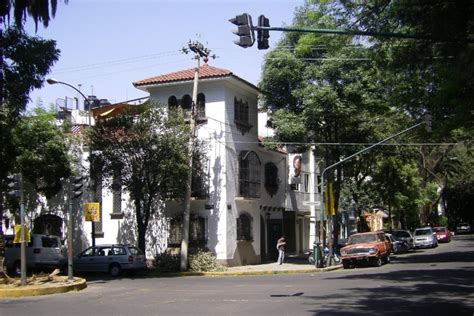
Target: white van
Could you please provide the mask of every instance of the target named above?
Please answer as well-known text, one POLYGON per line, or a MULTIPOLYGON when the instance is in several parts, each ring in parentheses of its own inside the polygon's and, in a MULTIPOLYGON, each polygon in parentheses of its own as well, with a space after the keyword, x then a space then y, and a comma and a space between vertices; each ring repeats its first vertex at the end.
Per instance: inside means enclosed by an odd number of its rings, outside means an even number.
MULTIPOLYGON (((58 267, 59 261, 65 258, 65 254, 63 252, 60 239, 58 236, 35 234, 31 234, 31 240, 26 247, 26 262, 27 270, 49 269, 51 270, 58 267)), ((21 248, 20 244, 13 244, 14 236, 12 235, 4 235, 5 243, 5 265, 8 271, 16 275, 19 275, 21 271, 21 248)))

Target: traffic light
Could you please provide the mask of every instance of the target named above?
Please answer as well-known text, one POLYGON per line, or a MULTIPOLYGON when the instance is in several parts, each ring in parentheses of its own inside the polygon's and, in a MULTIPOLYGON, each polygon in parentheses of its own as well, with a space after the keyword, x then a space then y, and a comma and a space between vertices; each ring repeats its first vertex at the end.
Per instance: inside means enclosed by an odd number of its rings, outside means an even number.
POLYGON ((228 20, 232 23, 238 26, 238 30, 233 30, 233 33, 239 36, 239 39, 234 41, 234 43, 244 48, 251 47, 255 41, 254 31, 251 16, 246 13, 242 13, 244 14, 238 15, 235 18, 228 20))
POLYGON ((22 194, 22 178, 21 174, 15 174, 7 176, 7 180, 8 184, 7 185, 9 189, 8 194, 10 196, 14 198, 20 198, 22 194))
POLYGON ((269 47, 268 38, 270 37, 268 29, 260 29, 260 27, 270 27, 269 21, 270 20, 263 15, 260 15, 258 19, 258 24, 257 35, 258 49, 268 49, 269 47))
POLYGON ((84 178, 83 176, 75 176, 74 178, 73 176, 72 193, 71 191, 72 199, 74 199, 79 198, 83 193, 82 189, 83 187, 83 182, 82 182, 84 178))
POLYGON ((432 116, 428 113, 424 115, 425 128, 428 133, 431 133, 432 131, 432 116))

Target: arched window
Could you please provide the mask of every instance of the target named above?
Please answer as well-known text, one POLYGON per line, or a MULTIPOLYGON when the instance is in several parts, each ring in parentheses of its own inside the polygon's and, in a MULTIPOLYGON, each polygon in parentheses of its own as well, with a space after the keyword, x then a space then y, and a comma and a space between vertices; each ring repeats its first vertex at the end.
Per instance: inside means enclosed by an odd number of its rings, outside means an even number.
POLYGON ((186 111, 190 111, 192 106, 192 99, 190 95, 187 94, 183 96, 181 103, 181 107, 186 111))
POLYGON ((275 195, 278 190, 280 182, 278 176, 278 167, 273 163, 270 162, 265 164, 265 180, 264 185, 267 192, 270 196, 271 196, 275 195))
POLYGON ((244 213, 240 215, 237 219, 237 240, 253 241, 252 232, 252 219, 250 215, 244 213))
POLYGON ((174 96, 170 96, 172 97, 169 97, 168 101, 168 105, 169 109, 177 108, 178 106, 178 101, 176 97, 174 96))
POLYGON ((261 164, 259 159, 256 153, 252 151, 242 151, 239 156, 239 188, 240 196, 244 197, 253 198, 257 198, 260 196, 261 174, 261 164))
POLYGON ((196 113, 198 118, 202 118, 206 117, 205 110, 205 96, 203 93, 199 93, 197 96, 197 104, 196 113))

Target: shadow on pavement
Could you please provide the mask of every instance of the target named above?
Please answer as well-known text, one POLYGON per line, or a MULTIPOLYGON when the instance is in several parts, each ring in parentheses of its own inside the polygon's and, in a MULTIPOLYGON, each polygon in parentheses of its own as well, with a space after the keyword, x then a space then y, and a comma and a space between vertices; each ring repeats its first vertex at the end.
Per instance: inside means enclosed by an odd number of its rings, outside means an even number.
POLYGON ((347 288, 342 291, 339 296, 307 296, 313 303, 318 305, 318 309, 310 311, 318 315, 455 315, 474 315, 474 251, 470 251, 462 252, 428 253, 420 254, 416 253, 406 257, 400 256, 394 264, 405 263, 423 263, 427 267, 434 266, 438 263, 451 262, 465 262, 471 264, 460 268, 428 269, 419 269, 396 271, 391 270, 378 273, 374 273, 373 269, 364 271, 359 269, 358 273, 335 276, 329 276, 328 279, 337 280, 347 284, 347 288), (387 282, 392 285, 387 286, 387 282))

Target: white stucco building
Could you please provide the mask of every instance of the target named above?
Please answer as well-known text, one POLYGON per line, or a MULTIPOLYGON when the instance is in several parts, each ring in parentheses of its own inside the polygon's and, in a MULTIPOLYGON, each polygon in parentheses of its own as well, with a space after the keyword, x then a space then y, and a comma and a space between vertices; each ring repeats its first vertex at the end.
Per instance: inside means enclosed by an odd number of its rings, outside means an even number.
MULTIPOLYGON (((272 131, 261 125, 267 120, 258 111, 258 88, 228 70, 212 67, 206 64, 200 67, 197 103, 197 137, 207 143, 207 183, 194 194, 191 202, 190 247, 205 247, 214 252, 219 260, 228 266, 253 264, 275 259, 277 255, 276 242, 281 235, 287 235, 287 250, 289 254, 301 254, 311 249, 315 236, 314 228, 317 211, 317 166, 311 149, 301 154, 289 154, 283 150, 270 150, 263 147, 260 136, 273 136, 272 131)), ((82 202, 95 201, 101 204, 101 221, 97 223, 85 222, 81 211, 74 216, 75 228, 75 252, 92 244, 92 227, 96 244, 115 243, 136 243, 136 236, 133 209, 127 194, 117 187, 110 191, 98 183, 93 194, 85 194, 82 202)), ((149 93, 149 100, 165 107, 181 107, 185 113, 191 109, 193 89, 194 68, 133 82, 134 86, 149 93)), ((163 211, 153 219, 147 237, 147 256, 151 258, 167 248, 180 247, 183 205, 177 201, 163 205, 163 211)), ((65 204, 41 209, 35 217, 56 217, 56 232, 66 238, 65 204)), ((104 105, 92 110, 94 119, 102 119, 119 112, 128 104, 104 105)), ((81 161, 87 169, 89 148, 81 147, 81 161)))

